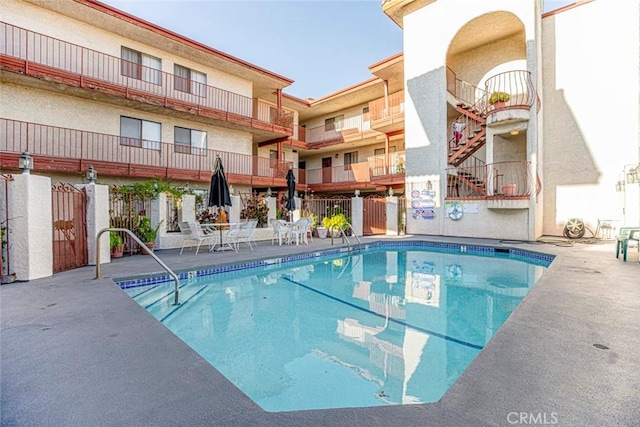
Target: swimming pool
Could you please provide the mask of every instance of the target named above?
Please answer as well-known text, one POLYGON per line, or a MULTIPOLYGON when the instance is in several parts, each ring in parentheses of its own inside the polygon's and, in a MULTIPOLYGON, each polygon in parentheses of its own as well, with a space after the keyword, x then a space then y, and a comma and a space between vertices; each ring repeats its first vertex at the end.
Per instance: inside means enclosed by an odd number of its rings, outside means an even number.
POLYGON ((360 253, 348 253, 337 249, 328 255, 317 253, 182 273, 181 306, 172 306, 172 283, 166 278, 122 281, 120 285, 132 297, 266 411, 284 411, 437 402, 473 360, 529 291, 553 258, 548 255, 522 251, 459 245, 380 245, 371 246, 360 253))

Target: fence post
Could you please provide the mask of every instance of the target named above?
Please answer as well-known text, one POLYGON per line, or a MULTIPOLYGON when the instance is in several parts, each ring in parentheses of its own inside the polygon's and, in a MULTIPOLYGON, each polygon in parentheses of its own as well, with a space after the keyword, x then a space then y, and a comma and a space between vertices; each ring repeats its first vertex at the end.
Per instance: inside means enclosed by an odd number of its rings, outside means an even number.
POLYGON ((242 208, 242 204, 240 196, 231 194, 230 197, 232 205, 229 209, 228 216, 228 223, 235 223, 240 222, 240 215, 242 208))
POLYGON ((274 196, 266 198, 266 200, 268 208, 268 214, 267 227, 271 227, 271 225, 272 219, 276 219, 277 215, 277 200, 274 196))
POLYGON ((9 227, 7 231, 12 235, 10 257, 9 261, 18 281, 27 281, 52 276, 53 272, 53 242, 51 179, 47 177, 29 174, 14 175, 14 180, 8 182, 9 188, 9 227))
MULTIPOLYGON (((88 257, 88 265, 96 265, 96 240, 98 232, 103 229, 110 227, 110 216, 109 187, 106 185, 91 184, 77 185, 78 188, 84 188, 86 193, 86 222, 88 257)), ((110 263, 110 242, 108 237, 103 237, 100 243, 100 253, 104 254, 101 258, 101 263, 110 263)))
POLYGON ((181 206, 178 212, 178 222, 188 222, 196 220, 196 210, 195 195, 186 194, 181 197, 181 206))
POLYGON ((358 236, 363 236, 363 198, 355 196, 351 200, 351 223, 353 230, 354 234, 358 236))
POLYGON ((160 193, 156 199, 151 200, 151 211, 149 217, 151 221, 151 226, 155 228, 159 223, 160 225, 155 241, 157 249, 166 249, 167 243, 162 241, 167 237, 167 195, 164 193, 160 193))
POLYGON ((398 234, 398 196, 387 196, 386 199, 386 235, 397 236, 398 234))

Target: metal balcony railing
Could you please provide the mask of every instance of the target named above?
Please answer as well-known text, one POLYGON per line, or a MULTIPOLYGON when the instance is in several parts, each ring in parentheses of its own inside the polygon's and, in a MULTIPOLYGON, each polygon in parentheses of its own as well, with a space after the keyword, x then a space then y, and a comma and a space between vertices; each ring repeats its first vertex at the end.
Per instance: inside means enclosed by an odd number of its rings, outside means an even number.
POLYGON ((310 185, 319 184, 323 184, 362 183, 367 183, 376 178, 379 177, 405 173, 405 151, 389 153, 389 163, 387 164, 386 155, 370 156, 366 162, 353 163, 346 165, 335 166, 328 168, 309 169, 305 171, 305 183, 310 185))
POLYGON ((334 141, 340 142, 352 138, 363 138, 367 136, 364 133, 371 131, 370 118, 369 112, 364 114, 348 117, 330 124, 317 126, 312 128, 308 128, 304 126, 295 125, 293 133, 293 138, 302 142, 306 142, 310 144, 334 141))
POLYGON ((489 164, 483 164, 480 160, 472 163, 467 163, 463 166, 447 169, 447 199, 479 199, 528 198, 536 191, 536 179, 531 170, 531 163, 527 161, 500 162, 489 164))
MULTIPOLYGON (((284 179, 292 162, 203 148, 187 147, 165 142, 141 140, 111 135, 0 118, 0 152, 19 154, 27 150, 35 159, 35 170, 42 169, 42 159, 46 158, 46 169, 65 171, 84 171, 89 163, 101 162, 112 167, 100 169, 100 173, 106 175, 136 175, 132 171, 144 169, 157 172, 163 171, 164 176, 181 178, 186 173, 192 174, 191 179, 209 180, 215 159, 219 155, 223 162, 226 173, 251 177, 274 178, 284 179)), ((13 165, 2 164, 6 167, 17 167, 17 163, 13 165)))
POLYGON ((212 117, 237 122, 243 118, 250 121, 257 120, 265 124, 280 126, 287 129, 293 129, 293 112, 283 110, 279 111, 274 105, 242 95, 194 81, 153 68, 129 61, 15 26, 0 21, 0 55, 4 55, 1 68, 26 73, 24 74, 51 78, 66 84, 106 91, 113 94, 137 99, 142 102, 174 107, 212 117), (19 62, 7 60, 14 57, 19 62))
POLYGON ((404 111, 404 91, 402 90, 389 95, 385 98, 380 98, 373 101, 369 102, 369 112, 372 121, 389 118, 402 114, 404 111))

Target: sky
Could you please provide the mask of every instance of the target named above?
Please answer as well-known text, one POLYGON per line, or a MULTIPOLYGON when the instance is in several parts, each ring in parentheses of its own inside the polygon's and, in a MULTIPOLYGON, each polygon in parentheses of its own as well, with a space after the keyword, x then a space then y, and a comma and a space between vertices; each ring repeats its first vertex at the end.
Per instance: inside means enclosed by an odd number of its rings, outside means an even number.
MULTIPOLYGON (((184 36, 293 80, 293 84, 285 88, 283 92, 303 99, 307 97, 320 98, 371 78, 368 66, 402 51, 402 30, 382 12, 382 0, 290 0, 286 1, 266 0, 100 0, 104 3, 184 36)), ((545 12, 573 2, 565 0, 545 0, 545 12)))

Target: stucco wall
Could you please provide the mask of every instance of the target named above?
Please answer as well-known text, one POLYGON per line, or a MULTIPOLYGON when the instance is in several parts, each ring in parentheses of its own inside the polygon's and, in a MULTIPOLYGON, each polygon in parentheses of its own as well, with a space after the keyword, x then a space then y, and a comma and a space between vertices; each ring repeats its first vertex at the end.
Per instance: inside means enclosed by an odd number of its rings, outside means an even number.
MULTIPOLYGON (((615 183, 621 179, 624 165, 638 162, 639 132, 639 14, 639 6, 637 1, 594 1, 543 19, 543 111, 545 120, 544 135, 544 234, 560 234, 567 220, 572 217, 581 217, 594 232, 598 218, 623 219, 621 195, 615 192, 615 183)), ((640 205, 637 200, 627 200, 627 221, 634 225, 640 224, 636 209, 635 218, 628 218, 632 213, 628 208, 640 205)))
MULTIPOLYGON (((162 70, 173 75, 175 63, 206 74, 208 86, 213 86, 249 97, 252 97, 252 83, 241 78, 193 61, 193 60, 175 55, 169 50, 162 50, 128 39, 122 35, 111 33, 70 18, 30 4, 14 0, 2 0, 2 20, 17 26, 71 43, 86 47, 119 58, 121 54, 121 47, 124 46, 161 59, 162 70)), ((132 24, 122 21, 119 27, 123 35, 132 24)), ((172 43, 167 43, 167 48, 171 47, 172 43)))
MULTIPOLYGON (((481 47, 467 50, 451 58, 461 77, 473 80, 469 83, 481 83, 489 74, 517 68, 524 69, 537 61, 528 57, 528 42, 535 38, 536 2, 501 1, 465 2, 464 6, 453 11, 451 2, 434 2, 404 17, 405 130, 407 185, 407 194, 414 188, 422 188, 430 180, 436 192, 435 203, 435 219, 413 219, 411 215, 407 215, 407 233, 436 234, 482 237, 531 239, 533 234, 528 211, 524 209, 505 210, 499 209, 482 209, 478 214, 468 215, 466 221, 452 226, 444 211, 444 196, 446 192, 446 180, 442 178, 447 167, 447 105, 445 68, 451 43, 458 34, 470 22, 480 17, 487 20, 487 24, 480 29, 490 32, 492 28, 500 28, 499 21, 491 23, 492 13, 502 14, 506 13, 520 21, 520 34, 506 34, 481 47)), ((468 38, 479 35, 469 33, 468 38)), ((536 146, 526 149, 535 151, 536 146)), ((509 156, 517 154, 511 150, 509 156)))

